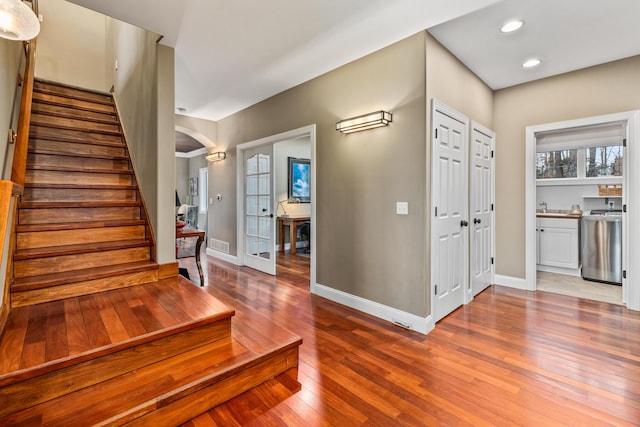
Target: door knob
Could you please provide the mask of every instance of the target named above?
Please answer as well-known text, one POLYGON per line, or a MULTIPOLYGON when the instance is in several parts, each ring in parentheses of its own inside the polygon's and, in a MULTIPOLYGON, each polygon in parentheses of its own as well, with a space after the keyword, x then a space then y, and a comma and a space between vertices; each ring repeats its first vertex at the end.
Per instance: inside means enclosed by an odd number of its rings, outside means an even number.
POLYGON ((463 227, 468 226, 468 222, 464 220, 463 219, 460 223, 460 226, 463 227))
POLYGON ((474 218, 474 224, 479 224, 481 223, 481 219, 477 218, 474 218))

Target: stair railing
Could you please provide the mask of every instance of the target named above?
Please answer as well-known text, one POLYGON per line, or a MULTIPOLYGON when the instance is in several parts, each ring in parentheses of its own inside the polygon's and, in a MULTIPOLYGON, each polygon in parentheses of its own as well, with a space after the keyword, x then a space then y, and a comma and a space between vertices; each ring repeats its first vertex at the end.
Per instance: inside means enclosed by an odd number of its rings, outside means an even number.
MULTIPOLYGON (((26 59, 22 82, 22 88, 17 130, 15 141, 11 174, 11 181, 0 181, 0 285, 0 333, 4 328, 9 310, 9 289, 13 273, 13 265, 12 258, 15 245, 15 230, 18 198, 23 194, 26 174, 26 168, 28 148, 32 98, 33 94, 36 46, 36 37, 30 41, 24 42, 24 46, 26 59)), ((38 0, 31 0, 31 7, 38 16, 38 0)))
POLYGON ((35 58, 36 48, 36 38, 25 43, 26 55, 26 59, 24 76, 22 84, 22 94, 19 113, 17 134, 16 138, 11 177, 14 184, 23 187, 25 182, 27 155, 28 150, 29 132, 34 81, 35 58))

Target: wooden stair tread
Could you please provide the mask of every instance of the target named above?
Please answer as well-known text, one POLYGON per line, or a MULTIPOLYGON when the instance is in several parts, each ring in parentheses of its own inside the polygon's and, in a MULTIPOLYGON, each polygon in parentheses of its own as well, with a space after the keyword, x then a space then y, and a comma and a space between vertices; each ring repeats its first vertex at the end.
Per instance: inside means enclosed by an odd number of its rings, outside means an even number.
POLYGON ((96 158, 100 159, 117 160, 128 160, 128 156, 122 155, 119 156, 115 155, 89 154, 68 153, 52 150, 29 148, 28 153, 37 154, 50 155, 54 155, 68 157, 96 158))
POLYGON ((88 131, 82 132, 82 136, 64 135, 46 132, 42 133, 35 133, 34 130, 42 129, 51 130, 51 128, 44 127, 44 128, 38 126, 32 123, 30 131, 30 142, 34 140, 49 141, 54 141, 67 143, 84 144, 102 146, 121 148, 125 148, 126 146, 123 141, 106 141, 94 139, 90 136, 87 136, 88 131))
POLYGON ((82 189, 103 190, 134 190, 138 188, 137 185, 125 185, 103 184, 71 184, 49 183, 25 183, 24 188, 35 188, 58 189, 65 189, 78 190, 82 189))
POLYGON ((83 202, 19 202, 19 209, 37 209, 60 208, 94 208, 117 207, 141 207, 142 203, 139 201, 102 201, 98 202, 87 201, 83 202))
POLYGON ((35 289, 39 289, 77 282, 102 278, 149 270, 158 269, 158 264, 152 261, 142 261, 130 263, 111 265, 86 269, 69 271, 36 276, 31 276, 13 279, 11 286, 11 292, 22 292, 35 289))
POLYGON ((117 118, 117 114, 113 111, 106 111, 102 109, 76 105, 71 106, 67 103, 57 101, 40 97, 38 97, 34 93, 33 104, 35 105, 39 104, 57 107, 70 108, 91 113, 95 113, 105 115, 110 115, 117 118))
POLYGON ((83 221, 68 223, 35 224, 27 225, 16 225, 16 233, 47 231, 71 230, 95 228, 145 225, 146 221, 141 219, 135 220, 127 220, 83 221))
POLYGON ((95 123, 99 123, 113 125, 119 125, 119 121, 115 119, 103 119, 78 115, 74 115, 65 113, 48 111, 48 110, 38 108, 36 104, 31 110, 33 114, 39 114, 45 116, 50 116, 60 118, 64 118, 68 119, 79 120, 95 123))
POLYGON ((77 100, 82 101, 105 105, 113 106, 113 101, 106 97, 103 100, 93 97, 82 96, 68 93, 61 91, 39 87, 34 86, 33 93, 39 93, 77 100))
POLYGON ((150 241, 146 239, 135 239, 133 240, 127 240, 103 242, 99 242, 88 244, 77 244, 49 247, 45 247, 25 249, 19 249, 14 252, 14 261, 29 259, 51 257, 67 255, 92 253, 106 251, 150 246, 150 241))
POLYGON ((135 171, 126 169, 112 169, 102 168, 80 167, 65 166, 43 165, 39 165, 27 164, 27 170, 43 170, 50 171, 73 172, 93 173, 112 174, 133 175, 135 171))
POLYGON ((86 129, 76 126, 69 125, 55 124, 49 123, 45 121, 38 120, 38 117, 34 117, 31 122, 31 126, 36 126, 67 130, 76 130, 80 131, 94 134, 98 134, 118 136, 123 136, 122 131, 115 131, 100 129, 86 129))

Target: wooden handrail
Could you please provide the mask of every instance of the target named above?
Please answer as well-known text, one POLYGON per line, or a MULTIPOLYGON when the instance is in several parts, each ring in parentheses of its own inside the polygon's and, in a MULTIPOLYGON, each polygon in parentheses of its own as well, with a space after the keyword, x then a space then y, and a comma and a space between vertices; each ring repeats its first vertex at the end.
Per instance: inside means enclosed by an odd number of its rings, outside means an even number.
POLYGON ((16 184, 20 186, 24 186, 25 181, 29 134, 32 98, 34 82, 36 39, 32 39, 28 44, 20 108, 17 135, 15 146, 11 176, 11 180, 16 184))

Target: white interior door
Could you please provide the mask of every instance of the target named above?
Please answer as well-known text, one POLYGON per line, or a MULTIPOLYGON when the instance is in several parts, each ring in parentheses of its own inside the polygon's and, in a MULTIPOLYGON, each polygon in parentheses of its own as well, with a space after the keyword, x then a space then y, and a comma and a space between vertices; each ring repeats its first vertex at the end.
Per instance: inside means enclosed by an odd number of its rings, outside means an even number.
POLYGON ((244 186, 244 264, 250 267, 272 275, 276 274, 275 251, 275 217, 273 213, 273 185, 274 180, 272 171, 273 145, 269 144, 244 151, 244 169, 245 173, 244 186))
POLYGON ((468 286, 468 223, 467 219, 468 201, 467 179, 468 175, 467 159, 468 133, 468 119, 459 113, 434 100, 433 106, 432 145, 432 204, 434 211, 432 223, 432 253, 431 257, 434 321, 438 321, 464 303, 466 290, 468 286))
POLYGON ((493 165, 494 133, 472 121, 472 127, 470 147, 470 251, 471 287, 474 296, 489 286, 492 280, 493 236, 493 181, 492 177, 493 165))

